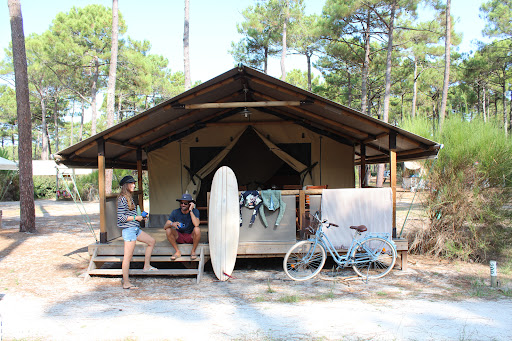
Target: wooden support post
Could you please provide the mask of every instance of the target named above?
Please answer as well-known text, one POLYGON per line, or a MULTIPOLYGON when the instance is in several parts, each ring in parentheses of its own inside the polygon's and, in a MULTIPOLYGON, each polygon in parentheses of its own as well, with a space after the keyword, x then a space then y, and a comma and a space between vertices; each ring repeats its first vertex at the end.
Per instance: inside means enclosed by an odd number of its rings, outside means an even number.
POLYGON ((390 133, 389 138, 390 160, 390 181, 392 192, 393 208, 392 215, 392 227, 393 225, 392 233, 392 237, 396 239, 396 177, 397 173, 396 156, 396 133, 390 133))
POLYGON ((142 164, 142 149, 138 147, 137 152, 137 165, 138 185, 138 192, 139 190, 138 198, 138 202, 141 210, 144 211, 144 204, 143 200, 144 196, 143 189, 143 180, 142 173, 143 175, 142 164))
POLYGON ((364 183, 366 176, 366 145, 363 143, 361 143, 360 146, 360 160, 361 158, 360 167, 360 188, 364 188, 365 187, 365 183, 364 183))
POLYGON ((298 201, 299 209, 299 226, 301 230, 303 227, 303 221, 305 213, 305 191, 303 190, 299 190, 299 203, 298 201))
POLYGON ((100 243, 107 243, 106 216, 106 208, 105 175, 105 141, 102 139, 97 140, 98 150, 98 180, 99 194, 100 216, 100 243))

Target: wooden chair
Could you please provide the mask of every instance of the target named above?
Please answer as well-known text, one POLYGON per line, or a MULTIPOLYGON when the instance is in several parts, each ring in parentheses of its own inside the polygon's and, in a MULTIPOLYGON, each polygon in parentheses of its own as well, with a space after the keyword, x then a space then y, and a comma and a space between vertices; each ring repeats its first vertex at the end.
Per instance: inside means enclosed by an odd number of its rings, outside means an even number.
MULTIPOLYGON (((327 189, 328 187, 328 185, 320 185, 318 186, 306 186, 306 190, 313 189, 327 189)), ((309 211, 309 206, 310 202, 309 195, 307 195, 305 196, 306 206, 306 213, 310 212, 309 211)))

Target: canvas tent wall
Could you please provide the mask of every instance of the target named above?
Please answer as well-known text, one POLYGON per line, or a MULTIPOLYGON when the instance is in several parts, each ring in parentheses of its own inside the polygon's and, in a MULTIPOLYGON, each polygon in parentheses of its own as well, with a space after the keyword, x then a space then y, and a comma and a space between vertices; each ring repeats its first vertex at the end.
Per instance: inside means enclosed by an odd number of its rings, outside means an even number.
MULTIPOLYGON (((190 174, 183 166, 190 168, 192 151, 196 148, 210 147, 222 150, 232 143, 234 139, 246 132, 249 125, 239 126, 228 126, 213 127, 204 129, 149 153, 148 158, 148 172, 149 176, 151 209, 153 214, 163 214, 168 213, 177 206, 174 198, 179 198, 186 189, 191 179, 190 174)), ((311 151, 305 167, 317 163, 312 169, 311 174, 306 175, 304 184, 318 185, 323 184, 328 184, 330 188, 349 188, 354 187, 354 171, 353 148, 325 138, 304 128, 294 125, 283 125, 277 121, 274 125, 270 124, 253 127, 256 131, 276 144, 281 145, 302 143, 311 151)), ((240 184, 249 184, 262 173, 271 178, 276 169, 276 164, 272 160, 273 154, 269 151, 267 155, 262 152, 255 154, 253 146, 245 144, 247 159, 236 157, 238 163, 226 156, 212 171, 225 164, 233 168, 240 184)), ((259 138, 254 135, 250 139, 256 144, 259 138)), ((287 163, 275 156, 276 162, 282 164, 287 163)), ((210 160, 206 159, 201 163, 205 164, 210 160)), ((256 119, 259 113, 253 112, 256 119)), ((202 192, 209 190, 207 186, 202 192)))

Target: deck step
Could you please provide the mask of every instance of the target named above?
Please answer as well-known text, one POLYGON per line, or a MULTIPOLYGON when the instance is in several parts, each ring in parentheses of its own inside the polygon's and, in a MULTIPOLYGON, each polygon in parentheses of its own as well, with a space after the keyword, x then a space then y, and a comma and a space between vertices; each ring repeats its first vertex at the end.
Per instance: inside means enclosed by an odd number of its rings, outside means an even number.
MULTIPOLYGON (((167 256, 152 256, 150 262, 177 262, 186 261, 199 262, 201 257, 197 257, 193 261, 190 256, 182 256, 175 260, 171 260, 171 256, 169 255, 167 256)), ((110 255, 108 256, 97 256, 93 258, 93 262, 122 262, 124 256, 120 255, 110 255)), ((131 262, 144 262, 145 256, 133 256, 131 262)))
MULTIPOLYGON (((159 275, 196 275, 198 284, 201 280, 205 262, 209 260, 209 257, 205 256, 204 247, 200 246, 199 249, 199 253, 196 259, 192 260, 189 254, 180 257, 175 260, 171 260, 171 255, 156 255, 151 257, 151 262, 197 262, 197 268, 175 269, 161 269, 150 271, 145 271, 142 269, 129 269, 129 275, 144 275, 148 276, 159 275)), ((91 257, 86 278, 91 275, 122 275, 122 269, 116 269, 102 268, 103 264, 109 262, 116 262, 121 263, 123 260, 123 255, 98 255, 99 248, 96 246, 91 257)), ((132 262, 144 262, 144 256, 138 255, 132 257, 132 262)), ((191 267, 188 263, 184 263, 187 267, 191 267)))

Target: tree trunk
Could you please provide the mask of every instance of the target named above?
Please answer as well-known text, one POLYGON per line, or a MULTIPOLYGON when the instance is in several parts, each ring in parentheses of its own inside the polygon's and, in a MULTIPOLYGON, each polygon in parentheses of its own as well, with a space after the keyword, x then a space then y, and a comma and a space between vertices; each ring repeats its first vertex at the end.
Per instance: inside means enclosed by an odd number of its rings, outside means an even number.
POLYGON ((508 125, 512 127, 512 93, 511 91, 510 96, 511 106, 509 112, 509 120, 510 124, 511 125, 508 125))
POLYGON ((185 91, 191 88, 190 66, 189 45, 189 0, 185 0, 184 7, 185 7, 184 12, 184 33, 183 42, 184 62, 185 84, 185 91))
POLYGON ((75 101, 73 98, 73 110, 71 114, 71 119, 70 124, 71 122, 70 133, 70 145, 73 145, 74 135, 73 137, 74 129, 74 121, 75 105, 75 101))
POLYGON ((35 219, 34 191, 33 187, 32 168, 32 132, 28 80, 27 65, 21 5, 19 0, 8 0, 10 18, 12 42, 13 61, 15 76, 16 97, 18 126, 18 147, 19 169, 20 197, 20 232, 36 232, 35 219))
POLYGON ((81 108, 82 108, 81 119, 80 126, 79 137, 79 141, 82 141, 83 139, 83 131, 84 123, 85 107, 85 103, 84 99, 82 99, 82 103, 81 108))
MULTIPOLYGON (((388 30, 388 35, 387 54, 386 63, 385 86, 385 90, 383 108, 383 118, 382 116, 384 122, 389 122, 389 108, 391 88, 391 79, 392 61, 393 39, 394 23, 396 7, 396 1, 391 2, 391 9, 388 30)), ((383 187, 384 177, 384 173, 385 167, 383 163, 378 165, 377 173, 376 186, 379 187, 383 187)))
POLYGON ((352 94, 351 77, 351 73, 349 72, 347 72, 348 88, 348 104, 347 102, 348 107, 351 107, 352 98, 352 94))
POLYGON ((306 54, 307 62, 307 66, 308 86, 308 91, 312 92, 312 83, 311 66, 311 55, 308 51, 306 54))
POLYGON ((416 114, 416 110, 417 94, 417 60, 415 56, 414 58, 414 72, 413 91, 412 106, 411 117, 414 118, 415 118, 416 114))
POLYGON ((268 47, 267 45, 264 49, 264 73, 267 74, 268 62, 268 47))
POLYGON ((485 85, 482 90, 482 95, 483 99, 482 103, 483 109, 482 107, 483 115, 484 122, 487 122, 486 107, 486 92, 485 85))
MULTIPOLYGON (((113 0, 112 11, 112 38, 111 55, 109 69, 109 74, 107 90, 107 128, 114 126, 115 104, 116 73, 117 68, 118 48, 118 0, 113 0)), ((111 168, 105 171, 105 185, 106 195, 111 193, 113 172, 111 168)))
POLYGON ((55 150, 56 152, 59 151, 59 137, 58 118, 58 99, 59 98, 55 97, 54 102, 54 127, 55 135, 54 139, 55 145, 55 150))
POLYGON ((445 67, 444 76, 443 91, 442 96, 441 107, 439 115, 440 123, 440 129, 443 126, 446 113, 447 101, 449 81, 450 71, 450 61, 451 39, 451 16, 450 14, 451 0, 447 0, 446 11, 446 26, 445 49, 445 67))
POLYGON ((96 55, 94 58, 94 73, 91 88, 91 111, 92 115, 91 124, 91 136, 94 136, 96 133, 96 121, 97 111, 96 104, 97 90, 99 74, 99 63, 98 58, 96 55))
POLYGON ((41 99, 40 98, 41 112, 41 121, 42 129, 41 127, 42 135, 42 145, 41 156, 41 160, 46 160, 50 159, 48 157, 49 153, 47 132, 46 125, 47 125, 46 120, 46 104, 42 93, 40 93, 41 99))
POLYGON ((15 130, 13 125, 12 128, 11 138, 12 148, 12 159, 14 160, 16 159, 15 150, 15 130))
POLYGON ((123 96, 121 92, 118 96, 118 123, 122 121, 122 102, 123 96))
POLYGON ((503 92, 502 96, 503 114, 503 120, 504 124, 505 136, 509 135, 508 134, 508 121, 507 117, 506 104, 507 84, 505 81, 504 84, 502 86, 503 92))
POLYGON ((281 65, 281 70, 282 74, 281 76, 281 80, 284 81, 286 80, 286 76, 285 61, 287 50, 287 25, 289 18, 288 4, 288 0, 285 0, 285 16, 283 24, 282 42, 281 65))
POLYGON ((386 62, 385 85, 385 90, 383 108, 383 118, 384 122, 389 122, 389 108, 391 88, 391 79, 392 61, 393 39, 394 23, 396 7, 396 1, 393 1, 391 5, 391 10, 389 22, 388 33, 387 55, 386 62))
POLYGON ((370 38, 369 34, 370 20, 370 9, 368 9, 367 14, 367 19, 366 28, 364 33, 365 45, 365 54, 362 71, 362 83, 361 90, 362 88, 361 97, 361 112, 365 114, 367 107, 367 98, 368 86, 367 82, 369 70, 369 66, 370 58, 369 60, 370 48, 370 38))

